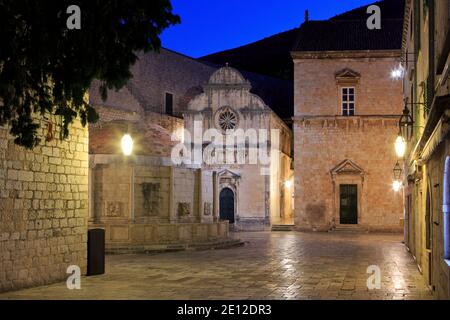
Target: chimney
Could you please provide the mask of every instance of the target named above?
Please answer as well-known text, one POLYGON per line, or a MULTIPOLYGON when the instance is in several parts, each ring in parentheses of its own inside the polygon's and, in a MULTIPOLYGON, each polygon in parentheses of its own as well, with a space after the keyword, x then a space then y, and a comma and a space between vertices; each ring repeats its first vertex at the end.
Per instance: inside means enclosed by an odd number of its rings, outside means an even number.
POLYGON ((309 14, 308 9, 306 9, 304 15, 304 22, 308 22, 309 18, 309 14))

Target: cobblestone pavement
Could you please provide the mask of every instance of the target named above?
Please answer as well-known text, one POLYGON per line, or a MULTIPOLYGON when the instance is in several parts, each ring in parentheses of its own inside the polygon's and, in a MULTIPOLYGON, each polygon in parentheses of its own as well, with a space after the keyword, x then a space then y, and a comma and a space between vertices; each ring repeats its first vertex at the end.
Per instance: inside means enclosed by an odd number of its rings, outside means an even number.
POLYGON ((432 297, 412 258, 401 242, 402 237, 397 235, 346 234, 324 233, 266 232, 240 233, 234 235, 248 242, 245 246, 232 249, 167 253, 152 255, 124 255, 107 257, 107 272, 104 276, 82 277, 81 290, 68 290, 64 283, 0 294, 0 299, 431 299, 432 297), (366 268, 371 265, 378 265, 381 269, 382 275, 381 290, 368 290, 366 285, 369 275, 366 268))

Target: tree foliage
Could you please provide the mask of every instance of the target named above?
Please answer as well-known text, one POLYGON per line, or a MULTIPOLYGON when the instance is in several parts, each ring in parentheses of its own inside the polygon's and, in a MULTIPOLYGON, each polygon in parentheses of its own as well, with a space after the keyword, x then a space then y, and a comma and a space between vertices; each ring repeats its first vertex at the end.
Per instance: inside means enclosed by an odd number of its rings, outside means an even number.
POLYGON ((15 143, 31 149, 39 143, 38 130, 40 126, 34 115, 56 115, 60 120, 62 139, 69 135, 69 126, 76 117, 80 117, 83 125, 98 118, 96 111, 85 101, 86 93, 94 79, 99 79, 101 86, 102 99, 106 99, 107 89, 120 89, 131 77, 130 68, 137 60, 136 52, 157 51, 161 45, 159 36, 164 29, 180 22, 179 17, 172 13, 171 0, 29 0, 0 0, 0 125, 11 125, 10 133, 15 137, 15 143), (72 15, 66 12, 69 5, 78 5, 81 10, 81 30, 68 30, 67 19, 72 15))

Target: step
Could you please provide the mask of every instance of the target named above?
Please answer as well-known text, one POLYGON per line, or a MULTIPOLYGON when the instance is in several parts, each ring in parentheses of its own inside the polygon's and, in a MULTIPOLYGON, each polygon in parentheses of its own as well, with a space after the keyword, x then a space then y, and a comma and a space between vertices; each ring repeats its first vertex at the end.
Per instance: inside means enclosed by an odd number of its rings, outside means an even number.
POLYGON ((228 238, 226 239, 218 239, 214 241, 201 242, 185 243, 157 244, 141 245, 123 244, 107 245, 105 250, 106 254, 140 254, 145 253, 149 254, 153 253, 172 252, 190 250, 194 250, 199 251, 204 250, 225 249, 232 248, 245 245, 245 242, 239 239, 228 238))
POLYGON ((338 225, 329 230, 328 232, 348 233, 367 233, 369 232, 365 229, 359 226, 355 225, 338 225))
POLYGON ((294 225, 272 225, 271 230, 274 231, 293 231, 294 229, 294 225))

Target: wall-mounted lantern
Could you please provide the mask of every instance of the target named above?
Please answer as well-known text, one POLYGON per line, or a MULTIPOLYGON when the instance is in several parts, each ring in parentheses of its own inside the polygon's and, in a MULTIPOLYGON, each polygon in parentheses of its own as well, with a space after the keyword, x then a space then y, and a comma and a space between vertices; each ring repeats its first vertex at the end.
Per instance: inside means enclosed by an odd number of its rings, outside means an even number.
POLYGON ((394 167, 393 171, 393 175, 395 180, 401 180, 402 175, 403 171, 400 165, 399 161, 397 161, 394 167))
POLYGON ((395 142, 395 149, 396 153, 399 158, 403 158, 405 154, 406 148, 406 142, 404 138, 403 138, 401 134, 399 134, 395 142))
POLYGON ((402 183, 400 181, 396 180, 394 180, 392 186, 394 191, 397 192, 401 189, 402 183))
POLYGON ((403 78, 404 74, 404 68, 400 63, 398 66, 391 70, 391 72, 390 77, 395 80, 397 80, 401 78, 403 78))
POLYGON ((127 133, 122 137, 121 142, 122 151, 125 156, 129 156, 132 154, 133 148, 133 140, 130 134, 127 133))
POLYGON ((284 183, 285 188, 290 189, 292 186, 292 181, 290 180, 286 180, 284 183))
POLYGON ((410 141, 412 137, 413 132, 413 128, 414 122, 410 114, 409 110, 406 102, 405 105, 402 116, 400 117, 399 124, 400 134, 403 138, 406 141, 410 141))

